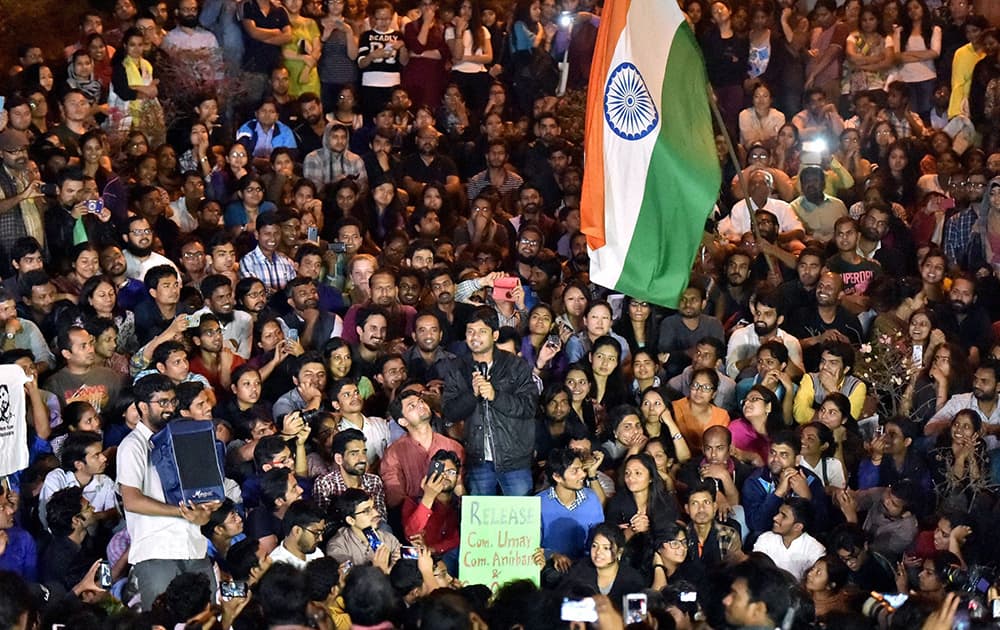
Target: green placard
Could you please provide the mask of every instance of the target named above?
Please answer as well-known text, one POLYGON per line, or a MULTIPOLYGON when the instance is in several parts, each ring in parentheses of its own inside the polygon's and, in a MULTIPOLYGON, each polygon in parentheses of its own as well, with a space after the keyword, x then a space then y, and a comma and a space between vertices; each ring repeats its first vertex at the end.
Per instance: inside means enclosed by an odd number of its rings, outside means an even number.
POLYGON ((541 531, 540 497, 525 497, 464 496, 462 502, 461 540, 459 578, 467 584, 485 584, 494 591, 509 580, 528 579, 539 585, 539 568, 532 562, 532 555, 540 545, 541 531))

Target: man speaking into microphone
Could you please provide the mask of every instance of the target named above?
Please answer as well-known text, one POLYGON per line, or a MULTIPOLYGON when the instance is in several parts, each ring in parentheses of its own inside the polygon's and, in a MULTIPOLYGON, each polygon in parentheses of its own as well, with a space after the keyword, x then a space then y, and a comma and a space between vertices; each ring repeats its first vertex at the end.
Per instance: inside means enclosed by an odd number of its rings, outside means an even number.
POLYGON ((444 416, 450 423, 464 422, 467 478, 465 484, 472 495, 496 495, 498 483, 503 496, 524 496, 532 491, 531 458, 533 448, 538 392, 527 363, 515 355, 494 349, 499 329, 497 312, 489 306, 476 309, 466 324, 466 342, 471 354, 453 359, 446 371, 443 399, 444 416))

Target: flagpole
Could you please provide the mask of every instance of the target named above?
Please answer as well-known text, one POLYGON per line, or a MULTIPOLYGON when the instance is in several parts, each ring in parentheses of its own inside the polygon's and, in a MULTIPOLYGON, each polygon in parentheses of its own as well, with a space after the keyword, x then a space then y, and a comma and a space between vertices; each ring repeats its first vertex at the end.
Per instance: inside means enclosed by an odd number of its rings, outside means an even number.
MULTIPOLYGON (((740 162, 726 125, 717 104, 717 98, 709 82, 706 87, 708 102, 725 141, 729 156, 736 169, 738 181, 743 193, 751 226, 751 230, 755 239, 760 239, 759 228, 748 191, 740 162)), ((761 251, 770 272, 779 273, 771 257, 761 251)))

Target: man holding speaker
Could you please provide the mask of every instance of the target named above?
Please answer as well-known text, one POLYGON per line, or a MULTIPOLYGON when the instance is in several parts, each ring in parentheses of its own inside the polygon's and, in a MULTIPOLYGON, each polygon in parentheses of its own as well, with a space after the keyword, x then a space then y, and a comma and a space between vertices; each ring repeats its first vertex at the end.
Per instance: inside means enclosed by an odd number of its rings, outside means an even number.
POLYGON ((177 405, 173 381, 163 374, 151 374, 138 380, 133 389, 140 418, 139 424, 120 444, 117 456, 117 479, 125 510, 126 523, 131 540, 129 563, 133 565, 129 587, 140 594, 140 609, 149 611, 156 597, 164 591, 174 577, 186 572, 202 573, 210 579, 215 590, 215 579, 211 561, 207 557, 207 543, 199 528, 208 522, 212 512, 219 506, 219 502, 171 505, 165 502, 165 496, 158 471, 151 461, 151 438, 166 427, 177 405))

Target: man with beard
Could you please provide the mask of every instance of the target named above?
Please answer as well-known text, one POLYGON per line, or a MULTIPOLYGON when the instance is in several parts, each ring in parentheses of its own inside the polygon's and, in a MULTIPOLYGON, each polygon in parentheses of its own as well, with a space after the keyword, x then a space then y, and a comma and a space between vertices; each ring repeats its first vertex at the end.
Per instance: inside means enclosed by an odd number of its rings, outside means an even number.
POLYGON ((365 434, 355 428, 348 428, 339 431, 333 439, 331 450, 336 466, 332 471, 317 478, 312 495, 320 508, 325 510, 329 508, 334 499, 350 488, 362 489, 372 497, 376 509, 383 519, 387 516, 384 483, 378 475, 367 473, 368 465, 365 434))
POLYGON ((786 281, 778 289, 788 312, 795 313, 801 308, 815 305, 815 290, 824 265, 825 255, 821 249, 814 247, 807 247, 800 252, 796 264, 797 279, 786 281))
POLYGON ((117 233, 111 221, 111 210, 104 205, 99 213, 89 212, 84 197, 84 173, 79 167, 66 167, 60 171, 56 179, 57 195, 45 212, 45 242, 53 262, 63 262, 74 245, 80 242, 89 241, 97 245, 109 244, 117 242, 117 233))
POLYGON ((148 299, 148 294, 142 281, 128 275, 127 260, 121 248, 117 245, 110 245, 100 249, 100 265, 102 273, 111 279, 117 291, 117 305, 123 309, 134 310, 141 301, 148 299))
POLYGON ((169 207, 169 197, 164 190, 156 186, 141 186, 132 192, 132 197, 136 214, 146 218, 154 234, 159 237, 165 251, 170 257, 176 257, 180 238, 180 229, 177 224, 165 217, 169 207))
POLYGON ((0 287, 0 330, 3 334, 0 349, 5 352, 16 349, 29 349, 34 358, 34 364, 38 374, 43 374, 56 365, 55 359, 42 333, 36 324, 31 321, 18 316, 16 303, 12 295, 0 287))
POLYGON ((532 490, 531 463, 534 440, 534 428, 538 394, 529 365, 515 355, 494 350, 499 334, 498 314, 494 308, 485 306, 476 309, 466 325, 465 341, 470 353, 451 362, 446 370, 443 403, 446 420, 455 423, 464 421, 465 443, 469 457, 469 488, 473 495, 495 495, 498 483, 505 496, 524 496, 532 490))
MULTIPOLYGON (((459 442, 435 431, 432 423, 433 413, 425 399, 423 389, 408 384, 390 405, 387 412, 407 431, 387 449, 381 470, 386 489, 387 504, 391 507, 396 507, 406 499, 417 499, 425 488, 425 481, 433 455, 443 450, 452 451, 456 454, 456 469, 460 469, 465 451, 459 442)), ((450 486, 454 488, 460 478, 452 477, 450 486)))
POLYGON ((847 215, 835 221, 834 238, 838 253, 827 260, 826 268, 841 276, 843 296, 839 300, 854 316, 868 310, 870 299, 866 294, 868 287, 876 277, 882 274, 881 267, 877 262, 863 258, 858 252, 858 244, 859 236, 857 222, 847 215))
MULTIPOLYGON (((589 269, 590 261, 586 235, 578 231, 570 237, 569 245, 570 253, 570 257, 564 265, 563 276, 566 277, 576 276, 582 274, 589 274, 589 269)), ((577 208, 576 213, 580 212, 577 208)))
POLYGON ((800 440, 794 431, 782 431, 772 437, 769 456, 766 465, 759 468, 743 483, 740 499, 746 513, 746 521, 751 533, 750 542, 760 534, 771 529, 774 519, 785 499, 795 497, 809 500, 814 510, 815 523, 827 523, 827 497, 821 480, 809 470, 796 464, 801 447, 800 440))
POLYGON ((281 396, 274 404, 272 408, 273 416, 280 424, 290 412, 298 410, 304 413, 318 410, 323 406, 327 380, 326 368, 321 355, 315 352, 308 352, 298 357, 293 357, 292 370, 294 374, 292 378, 295 387, 281 396))
POLYGON ((384 310, 370 305, 358 313, 358 325, 355 327, 359 342, 351 345, 352 351, 352 361, 361 375, 374 379, 376 372, 375 365, 378 358, 384 354, 385 350, 387 326, 387 320, 384 310))
POLYGON ((339 317, 319 308, 319 295, 316 282, 308 277, 300 276, 291 280, 286 286, 287 302, 291 310, 281 318, 288 329, 296 331, 300 342, 306 350, 319 350, 327 340, 342 333, 344 326, 339 317))
MULTIPOLYGON (((45 238, 44 230, 28 230, 29 223, 41 228, 40 208, 35 202, 43 197, 41 190, 42 182, 31 175, 28 166, 28 150, 29 142, 27 136, 22 132, 10 128, 0 133, 0 160, 2 164, 0 171, 0 270, 5 278, 11 273, 11 248, 18 239, 27 236, 32 236, 41 242, 45 238)), ((80 185, 82 189, 82 176, 80 185)))
MULTIPOLYGON (((199 9, 197 0, 180 0, 175 10, 176 27, 168 32, 164 37, 161 46, 164 52, 171 57, 198 52, 199 56, 203 55, 209 58, 204 60, 210 63, 209 67, 221 73, 222 69, 222 57, 221 50, 216 37, 213 33, 201 27, 199 23, 199 9)), ((213 78, 209 76, 202 76, 203 80, 213 78)))
POLYGON ((337 430, 357 429, 364 434, 366 443, 367 461, 372 468, 376 468, 391 440, 391 436, 388 422, 384 418, 368 417, 363 412, 363 402, 357 386, 352 379, 342 379, 333 383, 329 390, 332 405, 342 416, 337 430))
POLYGON ((518 190, 517 207, 519 214, 510 219, 507 226, 512 241, 519 230, 530 223, 541 229, 544 244, 548 244, 554 237, 558 229, 558 225, 554 219, 543 211, 545 207, 542 193, 538 187, 527 182, 518 190))
POLYGON ((794 379, 802 375, 802 352, 800 343, 797 338, 780 328, 784 320, 784 307, 777 292, 773 290, 765 290, 756 293, 752 308, 754 316, 754 322, 734 331, 730 337, 726 360, 726 372, 731 378, 738 380, 742 370, 752 366, 758 349, 762 343, 774 339, 781 341, 789 351, 789 361, 788 372, 794 379))
POLYGON ((272 561, 286 563, 303 570, 310 561, 324 557, 324 551, 318 548, 326 528, 326 522, 321 511, 310 502, 302 501, 296 501, 289 506, 282 520, 282 529, 287 533, 281 543, 268 555, 272 561))
POLYGON ((977 302, 975 278, 967 273, 953 277, 948 297, 948 303, 940 305, 934 311, 936 324, 948 337, 956 340, 969 354, 969 363, 973 365, 977 364, 981 356, 985 356, 992 344, 994 336, 989 315, 977 302))
POLYGON ((232 371, 245 362, 224 339, 224 331, 218 317, 210 312, 205 312, 200 315, 200 320, 195 334, 191 338, 195 351, 189 361, 189 372, 204 376, 215 391, 220 400, 230 392, 232 371))
POLYGON ((398 275, 398 298, 400 303, 404 305, 419 309, 424 301, 425 295, 424 277, 423 272, 408 268, 402 268, 398 275))
POLYGON ((368 279, 369 299, 366 303, 352 305, 344 318, 344 339, 350 343, 355 344, 359 339, 356 323, 361 311, 372 306, 382 309, 386 317, 388 327, 386 341, 398 339, 408 339, 412 334, 416 311, 413 307, 401 304, 398 299, 398 291, 395 272, 389 268, 381 268, 373 273, 368 279))
POLYGON ((527 284, 534 296, 536 302, 552 303, 552 293, 555 287, 561 281, 562 265, 554 251, 545 248, 533 259, 527 284))
MULTIPOLYGON (((425 311, 417 315, 413 337, 414 344, 403 354, 403 358, 407 372, 411 378, 423 382, 443 378, 443 369, 447 361, 456 358, 454 354, 445 350, 441 345, 443 337, 440 315, 425 311)), ((450 279, 450 275, 444 275, 450 279)))
POLYGON ((528 175, 528 180, 536 185, 545 201, 545 208, 550 211, 554 211, 558 206, 561 199, 561 194, 550 158, 554 150, 568 155, 570 144, 562 138, 562 130, 557 119, 553 112, 540 112, 535 120, 534 131, 535 139, 525 152, 521 170, 528 175))
POLYGON ((857 253, 867 260, 874 261, 880 264, 884 273, 897 277, 903 277, 915 271, 916 254, 908 229, 890 231, 893 219, 890 208, 883 203, 866 204, 866 210, 858 222, 860 237, 857 244, 857 253), (882 242, 889 235, 890 242, 882 242))
POLYGON ((327 125, 323 135, 323 143, 321 147, 307 154, 303 162, 303 175, 321 187, 328 184, 335 184, 345 178, 353 179, 364 191, 368 186, 368 177, 362 158, 348 148, 350 132, 345 125, 335 122, 327 125))
POLYGON ((417 152, 406 157, 402 162, 400 172, 402 176, 403 186, 412 199, 419 199, 424 185, 433 182, 443 182, 449 191, 457 191, 460 185, 457 166, 451 158, 438 152, 439 141, 441 134, 433 126, 427 125, 417 130, 416 135, 417 152))
POLYGON ((456 282, 453 273, 447 266, 441 265, 431 270, 427 275, 430 290, 435 302, 433 309, 442 326, 441 331, 442 335, 441 346, 448 348, 454 343, 462 339, 465 333, 465 326, 475 309, 474 305, 464 302, 455 301, 456 282))
POLYGON ((151 463, 151 438, 167 425, 177 405, 173 382, 164 375, 149 375, 139 380, 133 388, 139 419, 137 426, 119 445, 117 459, 117 479, 126 515, 126 523, 131 540, 129 562, 133 567, 130 578, 138 587, 141 608, 149 610, 153 601, 178 574, 189 572, 204 574, 214 584, 215 578, 211 561, 207 559, 207 540, 201 535, 200 527, 208 522, 212 512, 220 506, 219 502, 173 505, 166 503, 158 471, 151 463))
POLYGON ((317 245, 310 243, 305 243, 299 246, 295 258, 295 262, 298 276, 310 279, 316 282, 319 300, 318 305, 322 311, 342 314, 347 308, 342 293, 336 288, 325 282, 320 282, 324 269, 324 260, 323 251, 317 245))
POLYGON ((798 308, 791 320, 788 330, 798 338, 803 351, 804 368, 809 372, 816 372, 820 362, 821 346, 825 343, 834 341, 852 344, 856 346, 860 344, 863 336, 862 327, 857 317, 848 312, 839 302, 843 292, 843 282, 840 275, 831 271, 825 271, 820 276, 816 284, 815 295, 816 306, 798 308))
POLYGON ((806 231, 807 235, 824 243, 828 243, 834 237, 834 225, 837 219, 848 215, 846 207, 840 199, 826 195, 824 191, 825 183, 825 173, 820 165, 805 165, 800 172, 800 186, 802 190, 802 195, 792 201, 790 205, 802 222, 806 231))
POLYGON ((327 124, 320 97, 312 92, 304 92, 299 96, 298 101, 300 112, 300 123, 294 127, 293 132, 297 138, 300 155, 308 155, 312 152, 321 148, 325 128, 327 124))
POLYGON ((537 297, 529 286, 531 271, 536 259, 544 245, 544 236, 540 227, 534 223, 526 223, 522 222, 516 238, 514 240, 515 247, 514 252, 515 275, 519 277, 522 286, 525 290, 524 300, 525 308, 529 310, 538 302, 537 297))
POLYGON ((23 275, 20 281, 21 300, 17 305, 18 316, 37 325, 45 339, 53 339, 57 333, 57 325, 54 314, 57 296, 57 290, 50 276, 43 270, 34 270, 23 275))
POLYGON ((928 436, 936 436, 948 430, 953 417, 962 409, 971 409, 979 416, 982 422, 981 434, 988 448, 992 450, 997 447, 1000 433, 1000 406, 997 401, 1000 396, 1000 362, 989 358, 974 372, 972 392, 953 395, 937 413, 924 425, 924 434, 928 436))
POLYGON ((180 278, 180 272, 171 260, 156 252, 152 251, 153 237, 154 232, 147 218, 140 215, 131 215, 128 220, 127 231, 124 237, 125 248, 126 276, 142 282, 148 270, 157 266, 168 265, 173 268, 178 278, 180 278))
POLYGON ((751 269, 751 276, 761 278, 767 277, 772 284, 776 285, 791 277, 796 264, 796 258, 794 254, 778 246, 778 220, 776 215, 767 209, 757 209, 754 213, 758 228, 759 238, 751 231, 744 233, 739 242, 739 249, 748 253, 752 258, 751 269), (774 265, 775 271, 771 271, 770 264, 774 265))
POLYGON ((727 258, 725 268, 725 278, 720 283, 715 295, 711 296, 714 307, 715 316, 721 321, 725 330, 731 330, 744 322, 749 321, 752 315, 749 308, 749 301, 752 293, 753 285, 751 270, 752 257, 746 252, 739 250, 734 250, 727 258))
POLYGON ((703 313, 707 303, 705 289, 700 283, 692 282, 682 293, 677 312, 663 319, 660 324, 658 350, 668 379, 680 374, 692 361, 691 349, 695 349, 698 341, 705 338, 724 339, 723 327, 719 319, 703 313))
POLYGON ((207 314, 213 315, 222 327, 222 338, 227 347, 244 360, 249 359, 250 353, 250 345, 253 322, 251 316, 244 311, 234 309, 235 304, 232 284, 226 276, 219 274, 208 275, 202 282, 200 288, 205 300, 205 307, 199 311, 195 313, 195 317, 207 314))
POLYGON ((486 161, 487 168, 472 176, 467 183, 467 195, 470 203, 486 188, 491 186, 497 189, 502 195, 507 196, 518 190, 524 183, 524 179, 508 165, 510 154, 507 142, 500 137, 490 141, 487 146, 486 161))

